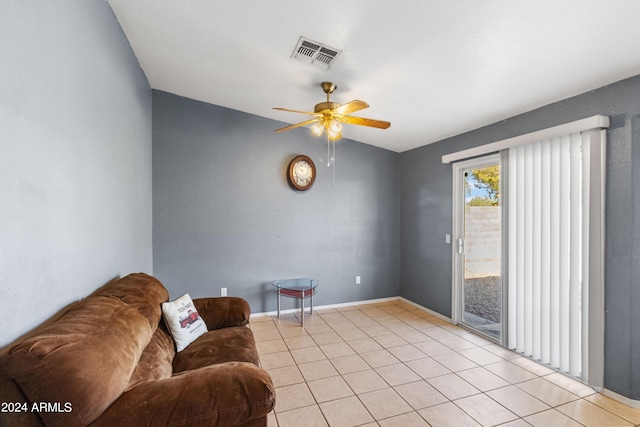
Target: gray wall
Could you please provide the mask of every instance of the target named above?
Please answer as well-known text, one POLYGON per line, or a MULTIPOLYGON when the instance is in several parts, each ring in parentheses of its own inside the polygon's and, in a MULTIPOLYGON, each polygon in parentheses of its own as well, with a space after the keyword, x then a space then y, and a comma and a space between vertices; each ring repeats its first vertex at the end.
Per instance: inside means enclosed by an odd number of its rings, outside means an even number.
MULTIPOLYGON (((336 145, 336 186, 332 187, 332 170, 328 168, 326 140, 311 136, 308 129, 298 129, 280 134, 274 133, 283 123, 153 90, 153 161, 154 273, 168 288, 173 298, 187 292, 193 296, 219 296, 221 287, 227 287, 229 295, 242 296, 249 301, 254 312, 275 311, 276 301, 269 282, 280 279, 312 276, 321 283, 315 304, 329 304, 399 295, 400 242, 399 227, 398 154, 342 138, 336 145), (318 178, 310 190, 302 193, 291 189, 286 180, 286 169, 290 160, 298 154, 308 155, 316 164, 318 178), (355 275, 362 276, 362 284, 355 285, 355 275)), ((293 308, 295 301, 287 299, 283 308, 293 308)))
POLYGON ((440 161, 444 154, 598 114, 612 117, 608 148, 606 272, 606 388, 633 399, 640 399, 640 297, 640 76, 456 137, 398 155, 344 139, 338 143, 336 188, 331 186, 331 170, 325 168, 326 146, 303 129, 281 134, 271 132, 282 123, 157 92, 153 92, 153 194, 151 184, 151 90, 106 1, 69 0, 33 2, 7 0, 0 15, 0 239, 0 347, 113 277, 136 271, 154 271, 176 297, 185 291, 197 296, 216 295, 224 285, 231 295, 246 296, 256 312, 275 309, 274 295, 265 290, 272 279, 310 275, 320 281, 319 305, 399 295, 448 316, 451 312, 451 248, 443 239, 451 230, 451 168, 440 161), (314 158, 320 176, 311 190, 301 194, 290 189, 284 177, 288 160, 301 152, 314 158), (153 256, 152 260, 151 195, 154 201, 153 256), (362 275, 362 285, 354 284, 354 275, 362 275))
POLYGON ((451 246, 443 243, 445 234, 451 232, 452 203, 451 196, 452 179, 451 166, 440 164, 442 155, 598 114, 608 115, 611 119, 608 141, 606 232, 606 277, 605 388, 636 400, 640 399, 640 290, 640 75, 579 96, 555 103, 508 120, 430 145, 400 154, 400 180, 402 191, 402 244, 401 293, 404 297, 446 315, 451 316, 451 246))
POLYGON ((139 270, 152 272, 151 199, 151 90, 107 2, 82 0, 40 1, 8 0, 3 2, 0 19, 0 222, 0 346, 6 344, 52 315, 67 304, 84 296, 116 276, 139 270))

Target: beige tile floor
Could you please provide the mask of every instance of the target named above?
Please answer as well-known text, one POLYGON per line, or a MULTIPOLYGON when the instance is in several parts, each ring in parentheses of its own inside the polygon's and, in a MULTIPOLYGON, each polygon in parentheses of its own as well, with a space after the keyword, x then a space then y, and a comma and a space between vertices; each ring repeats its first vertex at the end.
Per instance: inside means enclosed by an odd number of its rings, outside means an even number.
POLYGON ((269 416, 269 427, 341 426, 495 426, 632 426, 640 424, 640 409, 630 408, 600 394, 582 384, 432 315, 401 300, 317 311, 312 316, 306 315, 304 329, 295 314, 286 314, 279 319, 267 316, 252 317, 251 322, 263 366, 272 376, 276 389, 276 408, 269 416))

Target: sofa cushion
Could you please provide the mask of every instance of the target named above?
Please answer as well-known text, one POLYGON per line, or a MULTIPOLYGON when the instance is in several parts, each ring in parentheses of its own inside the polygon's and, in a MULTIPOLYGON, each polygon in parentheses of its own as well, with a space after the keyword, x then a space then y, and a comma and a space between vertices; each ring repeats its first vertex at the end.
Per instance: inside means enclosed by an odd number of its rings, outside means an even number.
POLYGON ((163 316, 166 324, 174 340, 176 348, 176 352, 180 352, 201 335, 207 332, 207 326, 200 316, 191 299, 189 294, 185 294, 173 301, 163 303, 162 308, 163 316))
POLYGON ((43 412, 39 414, 47 425, 86 425, 94 420, 123 393, 144 350, 147 346, 160 320, 160 304, 168 298, 168 293, 161 283, 150 276, 138 274, 125 277, 117 282, 107 285, 74 306, 58 320, 45 328, 38 334, 12 347, 5 361, 5 371, 30 402, 57 402, 71 405, 71 412, 43 412))
POLYGON ((148 345, 145 349, 138 363, 126 388, 127 391, 143 383, 170 377, 172 374, 172 362, 175 355, 174 343, 169 334, 164 327, 162 321, 148 345))
POLYGON ((236 326, 209 331, 200 337, 187 347, 184 351, 177 353, 173 361, 173 367, 174 373, 196 369, 215 364, 235 361, 240 362, 249 362, 259 366, 260 362, 252 332, 247 326, 236 326))

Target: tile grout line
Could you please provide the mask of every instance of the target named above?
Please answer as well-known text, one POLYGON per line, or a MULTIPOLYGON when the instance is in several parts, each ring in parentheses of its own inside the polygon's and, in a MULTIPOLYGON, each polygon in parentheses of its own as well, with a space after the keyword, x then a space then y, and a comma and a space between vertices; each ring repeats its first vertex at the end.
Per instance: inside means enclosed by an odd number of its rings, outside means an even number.
MULTIPOLYGON (((367 394, 363 393, 358 394, 348 382, 343 378, 345 374, 340 373, 334 363, 328 355, 320 348, 320 349, 324 354, 327 359, 338 373, 338 376, 343 379, 347 385, 353 393, 354 397, 356 397, 367 411, 371 417, 375 422, 395 417, 395 416, 402 415, 414 412, 418 413, 403 397, 399 395, 399 396, 408 406, 411 410, 404 413, 395 415, 378 420, 373 415, 365 404, 360 397, 360 394, 367 394)), ((334 327, 327 323, 328 326, 339 336, 343 343, 347 345, 355 354, 362 359, 360 356, 361 353, 358 353, 349 343, 349 342, 344 340, 344 339, 334 327)), ((358 326, 354 324, 354 328, 359 330, 366 334, 368 338, 372 339, 375 341, 374 337, 370 336, 365 332, 358 326)), ((381 377, 384 382, 388 385, 388 388, 390 388, 397 394, 393 386, 383 377, 381 377)), ((379 375, 374 367, 370 363, 363 359, 363 360, 367 365, 368 367, 379 375)), ((370 316, 363 312, 363 315, 367 316, 370 319, 375 322, 379 325, 385 327, 383 325, 372 318, 370 316)), ((320 344, 317 343, 311 334, 305 331, 307 334, 311 335, 311 337, 316 343, 319 348, 320 344)), ((309 387, 306 379, 302 374, 304 381, 305 379, 305 384, 309 387)), ((403 362, 396 358, 397 362, 405 364, 403 362)), ((323 413, 324 418, 328 425, 328 421, 323 413)), ((316 401, 316 405, 320 406, 320 402, 316 401)), ((322 317, 321 313, 317 314, 322 317)), ((391 331, 390 335, 395 332, 391 331)), ((387 350, 386 348, 382 347, 383 349, 387 350)), ((362 371, 353 371, 355 372, 360 372, 362 371)), ((341 398, 333 400, 339 400, 341 398)), ((357 311, 362 311, 358 309, 357 311)), ((326 403, 325 401, 321 403, 326 403)), ((286 346, 286 340, 285 343, 286 346)), ((342 356, 345 357, 347 356, 342 356)), ((314 398, 315 400, 315 395, 314 398)))
MULTIPOLYGON (((395 416, 402 415, 415 412, 416 413, 423 419, 425 419, 418 413, 418 409, 413 408, 409 402, 407 402, 405 398, 400 395, 399 396, 411 409, 412 410, 401 414, 394 415, 389 417, 378 420, 375 419, 375 418, 368 409, 364 403, 359 397, 359 396, 351 386, 347 383, 351 390, 358 399, 367 410, 371 416, 375 421, 376 422, 395 417, 395 416)), ((406 366, 405 362, 400 360, 396 358, 397 362, 405 366, 410 370, 420 377, 420 380, 419 380, 414 381, 417 382, 424 381, 428 383, 427 379, 421 377, 418 373, 413 370, 408 366, 406 366)), ((362 353, 358 353, 353 347, 349 345, 349 343, 342 338, 339 334, 330 324, 323 320, 343 341, 346 344, 359 356, 362 353)), ((379 322, 367 314, 363 312, 363 315, 368 316, 369 318, 377 323, 381 326, 384 327, 390 331, 390 335, 392 334, 397 336, 397 332, 385 327, 385 325, 383 325, 379 322)), ((368 338, 372 339, 377 342, 374 336, 369 335, 358 326, 354 324, 354 328, 356 328, 367 334, 368 338)), ((382 380, 397 394, 394 387, 383 377, 382 376, 382 380)), ((305 334, 310 335, 312 339, 316 344, 319 348, 320 347, 320 343, 319 345, 316 340, 313 338, 313 334, 312 334, 305 330, 305 334)), ((365 360, 363 361, 368 365, 370 369, 377 373, 376 368, 370 364, 370 363, 365 360)), ((330 360, 332 359, 328 357, 324 351, 323 352, 323 353, 329 362, 330 363, 336 368, 335 364, 330 360)), ((290 352, 291 350, 289 346, 286 343, 285 337, 280 334, 282 338, 290 352)), ((445 396, 444 396, 447 400, 447 401, 455 404, 455 401, 450 399, 445 396)), ((407 326, 409 326, 414 330, 420 332, 422 332, 420 330, 410 325, 407 326)), ((304 377, 305 376, 301 374, 303 378, 306 385, 310 388, 307 381, 304 377)), ((416 347, 412 345, 414 344, 412 343, 407 343, 419 351, 421 350, 416 347)), ((383 350, 384 350, 388 352, 388 347, 381 346, 383 350)), ((338 376, 342 378, 345 375, 338 371, 339 375, 338 376)), ((427 354, 425 354, 425 358, 429 358, 432 359, 432 357, 427 354)), ((439 342, 436 338, 430 337, 431 340, 437 341, 439 342)), ((448 347, 451 351, 457 353, 457 351, 448 347)), ((314 405, 321 405, 319 404, 321 403, 316 400, 316 404, 314 405)), ((324 417, 326 422, 328 423, 328 421, 324 415, 324 412, 323 414, 323 418, 324 417)), ((322 313, 318 313, 318 314, 322 319, 322 313)), ((477 394, 484 394, 482 391, 478 390, 480 392, 477 394)), ((473 343, 471 343, 475 345, 474 346, 478 347, 482 347, 473 343)), ((458 377, 462 380, 466 382, 467 381, 460 377, 458 377)), ((402 320, 398 318, 398 322, 402 322, 402 320)), ((453 371, 450 372, 457 375, 457 373, 453 371)), ((389 313, 387 314, 393 315, 393 313, 389 313)), ((294 314, 294 315, 297 319, 297 315, 294 314)), ((441 327, 438 325, 436 325, 436 327, 441 327)), ((460 409, 464 412, 464 411, 461 407, 460 409)), ((296 367, 298 363, 296 361, 296 367)), ((467 414, 467 415, 471 417, 471 415, 467 414)), ((389 365, 383 365, 386 366, 391 366, 389 365)), ((450 375, 448 374, 442 374, 445 375, 450 375)), ((437 377, 438 376, 434 376, 433 378, 437 377)), ((359 310, 357 311, 363 311, 361 310, 357 309, 359 310)), ((314 395, 314 400, 316 399, 314 395)), ((474 363, 476 362, 470 361, 474 363)), ((311 392, 312 394, 313 396, 313 392, 311 392)), ((446 344, 442 344, 445 345, 446 347, 446 344)), ((322 351, 321 347, 320 350, 322 351)), ((516 415, 517 417, 517 414, 513 414, 516 415)), ((280 330, 280 328, 277 329, 280 330)), ((436 363, 438 363, 437 360, 436 363)), ((469 360, 471 359, 466 359, 469 360)), ((324 403, 326 402, 321 402, 324 403)), ((313 405, 308 405, 311 406, 313 405)))
MULTIPOLYGON (((313 406, 318 407, 326 424, 329 425, 329 420, 320 407, 320 403, 310 387, 307 379, 300 369, 300 364, 293 356, 292 351, 297 349, 312 348, 318 348, 325 359, 329 362, 338 374, 317 379, 338 377, 345 383, 353 395, 347 397, 356 397, 372 419, 377 424, 381 421, 408 414, 415 413, 422 419, 429 423, 418 411, 447 403, 451 403, 469 418, 476 420, 455 402, 470 396, 484 395, 517 417, 512 422, 520 420, 526 422, 525 418, 552 410, 561 414, 576 423, 583 425, 582 423, 557 409, 562 406, 581 401, 591 405, 606 413, 619 418, 632 424, 634 422, 608 408, 587 400, 589 396, 597 395, 596 392, 583 396, 575 394, 571 390, 546 378, 559 372, 555 371, 540 374, 512 361, 524 357, 507 349, 499 348, 514 354, 514 358, 506 359, 490 349, 486 348, 495 344, 489 341, 483 344, 465 339, 465 335, 474 334, 471 332, 459 334, 452 330, 456 325, 446 325, 428 313, 424 316, 418 315, 419 309, 411 310, 403 307, 403 303, 394 301, 377 304, 369 304, 351 307, 347 310, 331 309, 315 312, 320 319, 319 325, 325 325, 329 330, 325 332, 312 333, 307 330, 307 326, 314 326, 307 324, 300 335, 284 336, 282 330, 292 326, 282 325, 281 320, 275 320, 272 316, 268 322, 277 330, 278 334, 294 364, 296 369, 313 398, 315 403, 301 407, 289 409, 280 413, 313 406), (400 397, 404 403, 408 405, 409 411, 383 418, 377 420, 359 396, 379 390, 372 390, 358 394, 351 384, 343 377, 351 373, 364 372, 364 370, 344 373, 339 371, 333 359, 350 356, 349 355, 330 357, 323 347, 332 344, 344 344, 365 363, 368 368, 381 378, 386 387, 400 397), (478 393, 452 400, 429 383, 429 379, 449 374, 436 375, 428 378, 424 378, 407 364, 414 360, 431 359, 436 363, 440 363, 432 356, 418 348, 415 343, 434 341, 448 348, 451 352, 459 355, 477 366, 472 368, 462 369, 455 371, 445 367, 458 378, 477 389, 478 393), (371 363, 362 357, 366 350, 360 353, 352 346, 351 342, 362 338, 356 338, 346 339, 339 333, 344 331, 335 325, 343 321, 347 321, 353 326, 345 329, 351 329, 358 330, 388 353, 397 361, 392 364, 377 366, 381 368, 387 366, 402 365, 420 379, 392 386, 387 378, 383 377, 371 363), (541 410, 521 417, 486 393, 512 386, 515 387, 527 396, 548 407, 548 409, 541 410), (396 391, 395 387, 406 384, 424 382, 428 384, 446 399, 444 403, 428 406, 421 409, 416 409, 401 395, 396 391), (537 379, 541 379, 575 396, 575 400, 554 405, 545 402, 518 385, 537 379), (468 349, 455 350, 439 340, 456 337, 467 341, 474 346, 467 349, 479 348, 489 352, 501 360, 496 362, 482 364, 474 361, 460 352, 468 349), (458 373, 478 368, 482 368, 506 382, 506 385, 483 391, 467 381, 458 373), (533 375, 534 378, 513 382, 487 369, 488 366, 509 361, 509 365, 523 370, 533 375), (395 354, 388 350, 402 346, 407 346, 424 354, 424 358, 402 360, 395 354), (313 346, 292 349, 286 340, 298 336, 308 336, 315 345, 313 346), (430 338, 426 341, 408 341, 398 334, 404 331, 421 333, 430 338), (397 337, 406 343, 395 345, 383 345, 376 338, 387 335, 397 337), (334 333, 340 341, 321 344, 317 336, 326 333, 334 333), (389 332, 382 335, 369 335, 364 328, 380 326, 384 328, 389 332), (424 331, 437 327, 451 334, 450 336, 434 337, 424 331), (434 326, 426 328, 419 328, 405 321, 405 320, 422 320, 434 326), (349 312, 360 312, 356 317, 365 316, 366 320, 362 318, 357 320, 352 320, 353 316, 344 316, 349 312), (391 328, 387 325, 400 323, 406 324, 406 329, 391 328), (358 323, 362 324, 362 320, 374 322, 376 325, 359 326, 358 323), (341 316, 334 316, 339 320, 331 321, 324 320, 334 314, 338 314, 341 316), (381 317, 387 323, 383 324, 380 320, 381 317), (392 308, 391 312, 383 309, 392 308), (437 323, 431 321, 436 319, 437 323)), ((299 320, 296 312, 289 319, 299 320)), ((274 418, 278 424, 278 414, 274 410, 274 418)), ((336 398, 322 403, 337 401, 343 398, 336 398)), ((577 384, 582 384, 578 380, 577 384)))
MULTIPOLYGON (((323 353, 327 359, 337 371, 339 375, 338 376, 343 379, 354 395, 360 402, 367 411, 371 417, 375 422, 384 420, 395 417, 395 416, 402 415, 415 412, 423 419, 417 411, 409 402, 407 402, 405 398, 399 395, 393 386, 383 377, 381 377, 382 379, 394 393, 398 394, 398 396, 406 403, 411 410, 403 413, 402 414, 398 414, 378 420, 374 416, 370 411, 356 392, 343 377, 345 375, 338 371, 334 363, 321 348, 320 349, 323 353)), ((351 350, 355 352, 355 354, 359 356, 362 353, 358 353, 351 345, 350 346, 348 341, 346 341, 340 335, 337 330, 333 328, 330 324, 323 320, 340 338, 351 350)), ((396 332, 391 330, 367 314, 363 312, 363 315, 367 316, 370 319, 375 322, 379 325, 388 329, 390 333, 387 335, 392 335, 392 334, 397 336, 396 332)), ((358 326, 354 324, 354 328, 356 328, 360 330, 367 335, 369 339, 372 339, 377 342, 374 337, 369 335, 358 326)), ((375 372, 379 375, 375 367, 370 364, 370 363, 363 359, 365 363, 369 366, 369 368, 375 372)), ((421 377, 418 373, 412 370, 408 366, 406 367, 420 377, 420 380, 414 382, 423 381, 427 381, 421 377)), ((313 334, 308 333, 305 329, 305 333, 311 336, 312 340, 316 342, 317 347, 321 347, 313 337, 313 334)), ((290 352, 291 351, 290 347, 286 343, 285 337, 281 335, 283 340, 287 346, 290 352)), ((310 390, 311 390, 306 379, 301 373, 305 383, 310 390)), ((402 365, 406 366, 404 362, 396 358, 397 362, 402 365)), ((316 397, 314 396, 316 403, 315 405, 319 406, 321 402, 318 402, 316 397)), ((407 325, 418 332, 419 330, 415 328, 410 325, 407 325)), ((407 344, 411 345, 419 351, 421 351, 411 343, 407 344)), ((323 416, 328 425, 328 421, 323 412, 323 416)), ((384 350, 388 351, 388 348, 381 346, 384 350)), ((317 314, 322 318, 322 312, 317 314)), ((426 358, 431 358, 430 356, 425 354, 426 358)), ((398 319, 398 322, 402 322, 402 320, 398 319)), ((358 309, 357 311, 363 311, 358 309)), ((385 366, 390 366, 389 364, 385 366)), ((311 391, 311 392, 313 396, 313 392, 311 391)), ((365 394, 364 392, 360 394, 365 394)), ((339 400, 338 398, 334 400, 339 400)), ((325 401, 321 403, 326 403, 325 401)), ((454 351, 452 348, 452 352, 454 351)), ((293 316, 297 317, 296 315, 293 316)), ((447 399, 450 401, 452 400, 447 399)), ((395 355, 392 356, 395 357, 395 355)), ((296 364, 297 367, 297 361, 296 364)), ((388 313, 391 314, 393 313, 388 313)))

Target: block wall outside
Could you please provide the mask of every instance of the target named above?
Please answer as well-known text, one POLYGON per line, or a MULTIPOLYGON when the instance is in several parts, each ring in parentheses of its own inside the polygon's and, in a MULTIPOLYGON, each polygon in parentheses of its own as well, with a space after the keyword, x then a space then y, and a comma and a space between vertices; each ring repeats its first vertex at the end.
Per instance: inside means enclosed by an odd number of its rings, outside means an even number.
POLYGON ((501 255, 501 218, 499 206, 466 206, 465 211, 465 277, 474 277, 499 276, 501 267, 500 259, 501 255))

